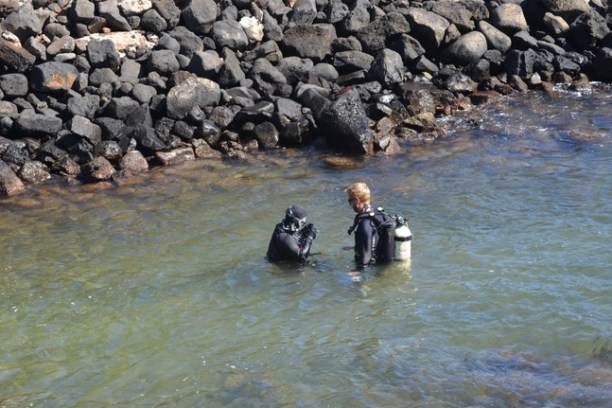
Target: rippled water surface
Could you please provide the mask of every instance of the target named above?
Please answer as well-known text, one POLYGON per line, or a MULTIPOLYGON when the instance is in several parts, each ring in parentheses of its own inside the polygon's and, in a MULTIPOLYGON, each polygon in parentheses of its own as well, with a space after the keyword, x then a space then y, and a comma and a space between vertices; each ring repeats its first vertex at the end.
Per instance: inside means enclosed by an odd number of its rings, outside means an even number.
POLYGON ((105 190, 45 188, 0 204, 0 405, 55 407, 223 407, 228 406, 343 407, 610 407, 612 403, 612 106, 610 90, 602 93, 562 93, 558 99, 534 93, 502 100, 482 112, 467 112, 459 123, 448 123, 448 136, 436 144, 412 149, 399 156, 366 158, 347 170, 327 165, 323 154, 313 150, 276 152, 242 163, 204 161, 152 171, 142 182, 105 190), (346 232, 354 218, 342 188, 358 179, 370 183, 376 204, 408 216, 414 236, 412 264, 373 269, 357 283, 350 280, 351 254, 341 248, 352 243, 346 232), (320 231, 314 245, 314 265, 299 267, 271 265, 263 259, 271 233, 288 204, 303 204, 320 231))

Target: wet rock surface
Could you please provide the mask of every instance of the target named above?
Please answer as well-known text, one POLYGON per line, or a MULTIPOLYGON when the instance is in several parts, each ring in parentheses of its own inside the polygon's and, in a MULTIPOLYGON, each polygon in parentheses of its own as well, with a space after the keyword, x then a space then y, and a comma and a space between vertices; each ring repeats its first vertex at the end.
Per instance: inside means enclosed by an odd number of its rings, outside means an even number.
POLYGON ((535 89, 551 92, 552 84, 562 82, 585 88, 590 80, 612 82, 612 5, 607 1, 559 1, 537 0, 511 1, 458 0, 424 1, 375 0, 225 1, 199 0, 105 1, 81 0, 54 2, 12 1, 0 9, 0 196, 18 194, 30 186, 58 176, 86 182, 105 182, 145 171, 152 167, 203 158, 245 159, 252 150, 302 146, 321 139, 332 152, 348 154, 400 154, 406 148, 441 136, 436 118, 483 103, 500 94, 535 89))

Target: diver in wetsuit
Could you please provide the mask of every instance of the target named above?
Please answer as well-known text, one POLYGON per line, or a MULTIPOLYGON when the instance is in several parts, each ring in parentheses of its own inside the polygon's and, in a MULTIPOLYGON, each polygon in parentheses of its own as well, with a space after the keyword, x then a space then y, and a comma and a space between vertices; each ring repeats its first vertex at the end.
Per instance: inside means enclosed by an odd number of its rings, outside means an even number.
POLYGON ((267 257, 269 261, 275 261, 290 260, 300 262, 305 262, 310 253, 311 246, 313 241, 316 237, 318 230, 314 227, 312 223, 306 224, 307 220, 307 214, 304 208, 297 205, 293 205, 286 210, 285 218, 275 228, 270 241, 267 253, 267 257))
POLYGON ((354 183, 346 189, 348 197, 348 203, 357 214, 353 225, 349 231, 349 233, 355 232, 355 260, 358 270, 362 270, 365 266, 375 262, 374 250, 376 247, 378 236, 377 230, 372 220, 373 210, 370 201, 370 191, 368 187, 365 183, 354 183))

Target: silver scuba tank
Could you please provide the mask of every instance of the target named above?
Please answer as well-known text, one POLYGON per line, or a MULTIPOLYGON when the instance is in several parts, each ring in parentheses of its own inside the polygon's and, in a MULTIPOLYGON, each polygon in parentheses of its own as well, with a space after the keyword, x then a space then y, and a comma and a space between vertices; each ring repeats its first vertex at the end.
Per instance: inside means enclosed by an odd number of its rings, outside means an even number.
POLYGON ((400 216, 397 221, 397 226, 395 230, 395 235, 394 240, 395 252, 394 259, 397 261, 407 261, 411 259, 411 252, 412 234, 407 222, 400 216))

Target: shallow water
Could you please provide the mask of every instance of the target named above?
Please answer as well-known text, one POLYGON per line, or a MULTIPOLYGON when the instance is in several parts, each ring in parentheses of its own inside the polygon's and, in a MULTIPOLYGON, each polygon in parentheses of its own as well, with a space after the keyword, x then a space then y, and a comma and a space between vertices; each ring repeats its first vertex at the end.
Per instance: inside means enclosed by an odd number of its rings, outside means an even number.
POLYGON ((0 405, 59 407, 155 406, 420 407, 494 406, 499 407, 610 407, 612 403, 612 286, 610 282, 612 221, 612 92, 563 95, 554 100, 539 93, 505 98, 482 112, 469 112, 458 122, 448 121, 448 136, 434 145, 414 148, 400 156, 367 158, 348 171, 327 165, 324 154, 313 150, 275 152, 246 163, 199 162, 152 171, 141 183, 103 190, 43 188, 17 200, 2 202, 0 224, 0 405), (352 243, 346 232, 354 218, 342 188, 357 179, 370 183, 376 204, 407 216, 414 235, 412 263, 373 269, 357 283, 350 280, 351 254, 341 248, 352 243), (298 267, 268 264, 263 257, 274 225, 293 202, 304 205, 320 232, 314 244, 314 265, 298 267))

